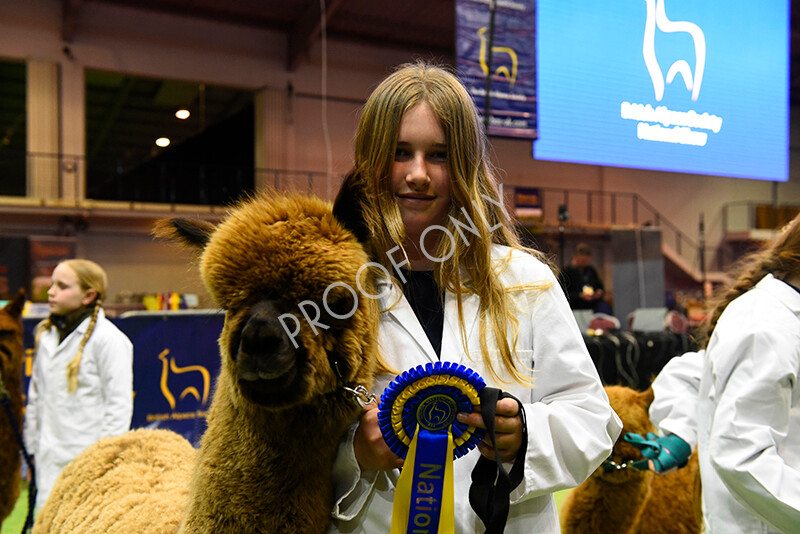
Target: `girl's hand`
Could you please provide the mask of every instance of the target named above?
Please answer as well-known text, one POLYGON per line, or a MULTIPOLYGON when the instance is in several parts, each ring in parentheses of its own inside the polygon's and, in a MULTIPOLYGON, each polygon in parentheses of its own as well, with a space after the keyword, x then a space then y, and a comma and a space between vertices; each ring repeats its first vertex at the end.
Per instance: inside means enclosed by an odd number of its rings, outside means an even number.
POLYGON ((386 471, 403 466, 404 460, 395 455, 385 442, 378 424, 378 407, 375 402, 364 407, 354 437, 354 450, 356 458, 362 470, 379 470, 386 471))
MULTIPOLYGON (((497 442, 497 446, 501 461, 506 462, 514 460, 522 444, 522 422, 517 401, 511 398, 505 398, 497 402, 495 421, 495 434, 497 442)), ((468 414, 459 412, 457 419, 462 423, 479 428, 486 428, 480 411, 468 414)), ((495 461, 495 455, 489 434, 478 444, 478 448, 483 456, 490 460, 495 461)))

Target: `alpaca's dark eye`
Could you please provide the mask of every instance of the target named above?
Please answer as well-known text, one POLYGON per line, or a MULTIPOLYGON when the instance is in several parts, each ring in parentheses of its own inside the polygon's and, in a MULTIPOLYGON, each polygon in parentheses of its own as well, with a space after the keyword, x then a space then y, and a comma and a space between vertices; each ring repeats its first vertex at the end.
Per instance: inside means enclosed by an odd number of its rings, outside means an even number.
POLYGON ((249 316, 241 311, 231 310, 226 311, 226 325, 235 325, 230 331, 231 333, 228 345, 229 354, 234 361, 236 361, 238 355, 239 345, 241 341, 241 328, 249 316))
POLYGON ((324 316, 333 326, 340 326, 347 322, 356 312, 358 308, 358 304, 357 295, 346 288, 340 287, 335 287, 326 294, 322 300, 324 316))

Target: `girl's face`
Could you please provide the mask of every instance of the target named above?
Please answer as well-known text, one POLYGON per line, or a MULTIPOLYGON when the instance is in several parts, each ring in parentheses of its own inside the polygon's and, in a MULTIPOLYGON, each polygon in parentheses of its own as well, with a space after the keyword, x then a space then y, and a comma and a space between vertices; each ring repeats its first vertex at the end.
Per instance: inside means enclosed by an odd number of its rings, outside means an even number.
POLYGON ((450 207, 450 179, 445 134, 441 125, 428 104, 422 101, 407 111, 401 120, 399 127, 397 145, 392 169, 391 186, 406 232, 407 238, 418 242, 423 231, 430 226, 444 223, 450 207))
POLYGON ((59 264, 54 270, 51 278, 52 282, 51 286, 48 291, 48 301, 51 314, 64 315, 76 310, 81 307, 90 304, 94 299, 96 292, 94 289, 83 290, 79 283, 77 275, 71 268, 63 264, 59 264))

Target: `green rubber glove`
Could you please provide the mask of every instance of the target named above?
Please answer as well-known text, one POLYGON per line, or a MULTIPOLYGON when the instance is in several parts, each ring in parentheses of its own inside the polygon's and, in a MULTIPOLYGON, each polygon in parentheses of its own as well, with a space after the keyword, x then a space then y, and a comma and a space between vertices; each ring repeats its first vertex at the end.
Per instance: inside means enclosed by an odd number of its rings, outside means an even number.
POLYGON ((692 451, 688 444, 682 439, 675 435, 670 435, 661 437, 650 431, 645 438, 635 433, 625 433, 624 440, 641 450, 642 454, 651 461, 653 470, 658 473, 664 473, 674 469, 683 467, 687 464, 692 451))

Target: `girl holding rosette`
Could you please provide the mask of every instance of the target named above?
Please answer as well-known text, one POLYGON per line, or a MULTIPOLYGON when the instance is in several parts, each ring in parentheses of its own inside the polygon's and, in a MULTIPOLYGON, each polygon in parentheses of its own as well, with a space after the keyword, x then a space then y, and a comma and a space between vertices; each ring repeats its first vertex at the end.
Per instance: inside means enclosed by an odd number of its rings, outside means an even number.
MULTIPOLYGON (((503 205, 502 192, 489 159, 488 141, 470 95, 450 71, 423 62, 401 66, 377 87, 365 104, 356 136, 354 165, 340 192, 333 210, 362 240, 383 277, 376 295, 381 305, 379 344, 382 357, 395 371, 377 377, 373 392, 384 400, 381 409, 370 403, 341 444, 334 472, 336 490, 332 532, 390 533, 398 530, 392 519, 395 494, 402 489, 401 471, 410 470, 404 445, 428 430, 435 433, 440 416, 453 415, 454 462, 452 466, 452 524, 444 519, 437 527, 410 519, 403 532, 487 532, 485 509, 476 511, 470 501, 480 468, 497 460, 520 473, 510 490, 505 532, 560 532, 553 492, 581 484, 608 456, 622 426, 611 408, 562 290, 542 253, 522 247, 503 205), (511 395, 480 406, 475 396, 485 384, 511 395), (440 389, 426 396, 419 385, 433 380, 435 387, 455 392, 453 399, 440 402, 440 389), (383 406, 390 401, 397 405, 395 422, 383 406), (410 411, 420 415, 419 424, 407 425, 410 411), (486 426, 481 410, 494 415, 486 426), (394 424, 399 438, 385 432, 394 424)), ((411 506, 437 508, 435 499, 414 493, 411 506)), ((426 495, 427 483, 410 488, 426 495)), ((433 467, 422 474, 435 479, 433 467)))

